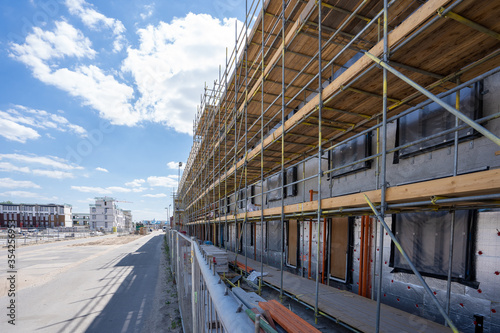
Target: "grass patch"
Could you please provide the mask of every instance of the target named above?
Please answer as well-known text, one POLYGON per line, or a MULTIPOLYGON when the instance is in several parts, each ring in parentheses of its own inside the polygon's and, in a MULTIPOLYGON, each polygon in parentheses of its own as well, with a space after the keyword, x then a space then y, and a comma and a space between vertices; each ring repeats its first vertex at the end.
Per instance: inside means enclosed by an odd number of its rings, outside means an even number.
POLYGON ((181 319, 179 318, 174 319, 171 323, 170 329, 171 327, 171 329, 175 329, 181 326, 181 319))

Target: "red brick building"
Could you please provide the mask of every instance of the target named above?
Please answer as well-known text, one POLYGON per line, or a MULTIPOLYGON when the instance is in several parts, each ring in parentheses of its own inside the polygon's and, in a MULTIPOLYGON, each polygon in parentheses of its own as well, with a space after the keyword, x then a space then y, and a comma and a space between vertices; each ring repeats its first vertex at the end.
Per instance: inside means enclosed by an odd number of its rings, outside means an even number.
POLYGON ((36 204, 17 204, 8 202, 10 203, 0 203, 0 227, 7 227, 10 222, 15 222, 15 227, 26 228, 43 228, 66 227, 72 226, 71 213, 71 205, 49 204, 44 205, 36 204))

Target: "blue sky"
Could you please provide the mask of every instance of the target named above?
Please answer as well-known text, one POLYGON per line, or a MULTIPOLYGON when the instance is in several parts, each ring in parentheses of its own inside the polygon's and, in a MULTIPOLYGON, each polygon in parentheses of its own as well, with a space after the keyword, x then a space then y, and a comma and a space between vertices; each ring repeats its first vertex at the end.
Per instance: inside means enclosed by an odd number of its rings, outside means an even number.
POLYGON ((96 196, 110 196, 124 202, 119 204, 121 208, 132 210, 134 220, 166 218, 166 208, 171 202, 172 189, 177 187, 178 161, 186 162, 192 143, 192 122, 205 82, 213 83, 218 77, 219 66, 225 62, 226 47, 234 47, 235 21, 244 19, 245 4, 244 0, 188 1, 158 1, 27 0, 6 0, 1 2, 0 39, 0 163, 0 201, 31 203, 67 203, 73 205, 73 212, 88 212, 88 206, 96 196))

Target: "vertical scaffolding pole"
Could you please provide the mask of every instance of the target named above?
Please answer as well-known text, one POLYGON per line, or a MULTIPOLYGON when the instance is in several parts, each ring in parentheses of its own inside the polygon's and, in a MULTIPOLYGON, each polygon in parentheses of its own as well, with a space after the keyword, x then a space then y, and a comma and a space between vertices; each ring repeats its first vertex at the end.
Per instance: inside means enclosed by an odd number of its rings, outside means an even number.
MULTIPOLYGON (((376 236, 379 234, 377 229, 378 225, 377 220, 374 220, 374 231, 373 235, 374 235, 373 258, 373 271, 372 278, 371 299, 374 300, 375 298, 375 293, 376 277, 377 269, 376 271, 377 263, 377 240, 376 236)), ((377 157, 376 162, 376 169, 375 173, 376 177, 376 189, 379 189, 380 185, 379 169, 380 163, 380 159, 381 158, 377 157)), ((380 129, 381 128, 377 127, 376 134, 377 139, 376 146, 376 152, 378 156, 380 148, 379 142, 380 138, 380 129)), ((379 122, 381 117, 377 117, 377 125, 379 122)), ((380 23, 380 17, 379 20, 380 23)), ((380 31, 379 34, 380 36, 380 31)))
MULTIPOLYGON (((260 130, 261 138, 261 154, 260 167, 261 189, 261 205, 260 209, 261 213, 261 268, 260 270, 261 274, 260 281, 263 282, 263 273, 264 269, 263 266, 264 244, 264 178, 263 174, 264 152, 264 147, 263 143, 264 139, 264 69, 265 71, 264 54, 265 50, 264 45, 265 42, 264 37, 264 16, 265 18, 264 0, 261 0, 262 9, 262 13, 261 17, 262 23, 261 32, 262 30, 261 43, 261 73, 262 77, 261 84, 261 126, 260 130)), ((261 287, 262 283, 259 283, 259 296, 261 293, 261 287)))
MULTIPOLYGON (((216 194, 216 190, 214 186, 213 191, 213 197, 211 201, 211 207, 214 231, 214 246, 218 246, 219 240, 218 234, 217 230, 218 230, 216 223, 216 215, 215 213, 216 209, 215 200, 216 194)), ((210 182, 215 185, 215 177, 216 173, 215 164, 215 151, 209 149, 212 153, 209 154, 212 156, 212 170, 211 172, 212 176, 210 182)), ((216 83, 214 83, 213 100, 211 105, 217 106, 213 108, 214 112, 219 106, 217 102, 217 88, 216 83)), ((212 130, 211 141, 210 146, 215 145, 215 138, 216 132, 212 130)), ((219 79, 220 77, 220 65, 219 67, 219 79)), ((212 120, 215 121, 215 113, 212 120)), ((215 128, 215 123, 211 125, 215 128)), ((219 192, 220 194, 220 189, 219 192)))
POLYGON ((245 215, 244 222, 243 222, 245 242, 245 271, 248 271, 248 256, 247 252, 248 246, 247 224, 248 218, 248 201, 247 178, 247 142, 248 122, 247 116, 248 94, 248 34, 248 24, 247 20, 248 16, 248 0, 245 0, 245 14, 246 12, 245 21, 245 91, 244 106, 245 126, 244 143, 245 147, 244 152, 244 168, 245 188, 244 192, 245 198, 244 206, 245 215))
MULTIPOLYGON (((206 111, 207 115, 207 119, 205 123, 205 146, 207 149, 205 149, 205 169, 204 167, 205 173, 205 178, 204 182, 206 187, 209 188, 210 177, 209 172, 210 174, 210 165, 208 149, 209 142, 208 128, 209 124, 209 116, 208 111, 206 111)), ((210 191, 208 191, 205 196, 204 215, 203 215, 206 222, 207 230, 207 236, 206 240, 210 241, 212 238, 211 230, 210 211, 210 191)), ((208 105, 209 99, 207 93, 207 84, 206 86, 204 99, 205 97, 205 110, 207 110, 206 105, 208 105)))
POLYGON ((285 109, 285 0, 283 0, 282 3, 282 56, 281 54, 282 62, 282 87, 281 98, 282 102, 281 113, 282 134, 281 147, 281 246, 281 254, 280 277, 280 293, 279 297, 281 303, 283 300, 283 278, 284 256, 284 249, 285 251, 284 242, 284 176, 285 178, 284 169, 284 146, 285 140, 284 123, 285 115, 284 117, 285 109))
POLYGON ((236 19, 235 24, 235 38, 234 61, 234 74, 235 72, 234 81, 235 88, 234 105, 234 115, 235 119, 234 126, 234 158, 233 162, 234 168, 234 208, 234 219, 236 234, 235 244, 235 248, 236 256, 235 261, 237 261, 237 257, 239 248, 238 222, 236 216, 238 196, 237 193, 237 151, 238 143, 236 126, 237 120, 237 106, 238 84, 237 62, 238 44, 237 21, 236 19))
MULTIPOLYGON (((448 269, 447 283, 446 306, 446 312, 448 316, 450 313, 451 289, 451 283, 453 264, 453 257, 454 235, 454 228, 456 220, 456 214, 454 209, 452 212, 450 230, 449 258, 448 269)), ((453 176, 457 176, 458 166, 458 130, 454 132, 454 159, 453 176)), ((460 111, 460 90, 457 90, 456 95, 456 101, 455 108, 460 111)), ((459 121, 458 117, 455 117, 455 127, 459 127, 459 121)), ((460 85, 460 80, 457 78, 457 85, 460 85)), ((445 326, 447 326, 447 323, 445 319, 445 326)))
MULTIPOLYGON (((386 201, 385 199, 387 182, 386 183, 387 146, 387 100, 387 71, 384 67, 383 74, 383 114, 382 119, 381 148, 382 152, 381 171, 381 217, 384 218, 386 201)), ((376 325, 376 333, 380 332, 381 293, 382 283, 383 267, 384 259, 383 261, 384 238, 384 228, 380 228, 379 253, 379 277, 377 289, 376 325)), ((383 57, 385 63, 388 59, 388 1, 384 0, 383 42, 383 57)))
MULTIPOLYGON (((322 169, 321 165, 322 159, 322 106, 323 108, 322 93, 323 88, 322 85, 322 4, 320 0, 318 3, 318 73, 318 92, 319 96, 318 113, 318 170, 317 180, 318 182, 318 196, 317 203, 318 201, 317 215, 317 230, 316 234, 317 244, 316 272, 315 307, 314 311, 315 313, 315 323, 317 324, 319 313, 319 285, 320 241, 320 231, 321 209, 321 185, 322 169)), ((311 238, 308 242, 312 242, 311 238)))
POLYGON ((221 124, 222 102, 222 84, 221 69, 219 66, 219 92, 220 94, 218 106, 218 129, 215 142, 218 142, 218 183, 218 210, 219 232, 218 236, 219 247, 222 247, 222 243, 226 243, 223 240, 223 235, 221 219, 222 219, 221 214, 221 161, 222 163, 221 154, 220 138, 221 128, 221 124))
MULTIPOLYGON (((224 161, 225 177, 224 181, 225 191, 225 199, 224 203, 226 207, 224 208, 225 216, 225 231, 227 235, 229 235, 228 228, 227 213, 226 209, 228 205, 227 182, 227 153, 227 137, 228 133, 227 131, 228 109, 228 94, 229 90, 228 83, 227 78, 228 80, 228 49, 226 46, 226 57, 225 64, 226 62, 225 80, 225 107, 224 138, 224 144, 225 148, 224 161)), ((229 240, 229 236, 224 243, 225 245, 225 250, 227 250, 227 243, 229 240)))

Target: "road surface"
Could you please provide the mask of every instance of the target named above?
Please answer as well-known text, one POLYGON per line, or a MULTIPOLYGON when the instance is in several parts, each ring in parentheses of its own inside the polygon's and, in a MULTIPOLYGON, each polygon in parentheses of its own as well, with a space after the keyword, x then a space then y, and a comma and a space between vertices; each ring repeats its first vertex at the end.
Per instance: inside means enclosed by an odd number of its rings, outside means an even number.
POLYGON ((16 274, 8 273, 8 251, 6 247, 0 248, 0 319, 0 332, 142 332, 151 330, 151 322, 158 321, 160 302, 158 295, 164 283, 164 273, 161 268, 163 236, 164 232, 155 232, 146 236, 130 236, 118 237, 114 235, 16 248, 16 274), (15 297, 9 297, 10 279, 14 275, 15 281, 15 297), (12 301, 15 307, 14 313, 15 325, 9 324, 12 319, 12 301))

